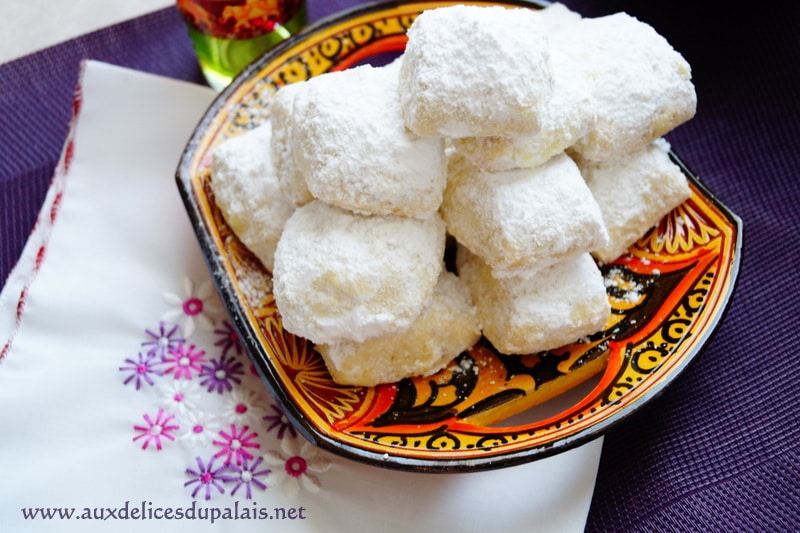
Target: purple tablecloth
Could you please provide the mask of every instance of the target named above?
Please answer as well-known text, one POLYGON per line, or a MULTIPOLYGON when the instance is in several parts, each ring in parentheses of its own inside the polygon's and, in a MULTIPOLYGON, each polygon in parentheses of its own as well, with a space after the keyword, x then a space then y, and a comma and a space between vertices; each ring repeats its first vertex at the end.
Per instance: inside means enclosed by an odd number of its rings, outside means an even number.
MULTIPOLYGON (((697 116, 667 136, 674 148, 717 197, 744 220, 744 251, 738 285, 730 307, 714 338, 690 367, 662 395, 611 430, 606 436, 599 474, 586 531, 800 531, 800 406, 800 363, 795 340, 800 324, 796 295, 800 285, 800 215, 800 25, 800 3, 770 1, 739 10, 684 0, 667 4, 626 1, 563 0, 567 6, 591 17, 623 10, 651 24, 691 62, 699 100, 697 116)), ((42 203, 67 132, 72 96, 83 57, 199 83, 203 82, 178 11, 169 8, 67 42, 0 66, 0 283, 4 283, 20 253, 42 203)), ((310 1, 309 16, 312 21, 358 3, 354 0, 310 1)), ((531 480, 530 499, 547 487, 547 480, 531 480)))

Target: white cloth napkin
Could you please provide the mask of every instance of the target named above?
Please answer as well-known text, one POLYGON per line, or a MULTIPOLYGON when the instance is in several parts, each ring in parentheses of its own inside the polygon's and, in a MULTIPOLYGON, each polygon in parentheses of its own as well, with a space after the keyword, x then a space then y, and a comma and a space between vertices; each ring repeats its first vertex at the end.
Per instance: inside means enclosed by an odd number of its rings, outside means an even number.
POLYGON ((578 532, 584 529, 601 450, 601 439, 557 456, 512 468, 468 474, 425 474, 400 472, 361 464, 310 446, 287 425, 230 331, 175 185, 174 174, 184 143, 215 94, 208 89, 89 60, 85 65, 71 133, 42 214, 24 255, 0 295, 0 473, 0 529, 5 532, 38 531, 215 531, 427 531, 578 532))

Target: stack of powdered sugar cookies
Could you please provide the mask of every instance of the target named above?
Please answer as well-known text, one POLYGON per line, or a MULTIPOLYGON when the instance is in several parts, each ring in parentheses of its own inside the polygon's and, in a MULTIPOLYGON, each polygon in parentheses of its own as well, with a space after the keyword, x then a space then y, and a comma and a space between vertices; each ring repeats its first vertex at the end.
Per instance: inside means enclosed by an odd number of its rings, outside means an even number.
POLYGON ((693 116, 697 102, 688 63, 648 25, 624 13, 589 19, 555 3, 541 10, 495 6, 449 6, 423 11, 411 26, 404 55, 384 67, 360 66, 281 87, 272 102, 270 121, 217 147, 212 157, 212 186, 218 206, 236 235, 272 271, 275 300, 286 330, 313 342, 338 383, 369 386, 434 373, 484 336, 501 354, 527 354, 556 348, 602 329, 611 312, 598 262, 611 262, 691 194, 683 172, 671 162, 663 135, 693 116), (456 242, 456 271, 446 269, 444 257, 447 238, 456 242))

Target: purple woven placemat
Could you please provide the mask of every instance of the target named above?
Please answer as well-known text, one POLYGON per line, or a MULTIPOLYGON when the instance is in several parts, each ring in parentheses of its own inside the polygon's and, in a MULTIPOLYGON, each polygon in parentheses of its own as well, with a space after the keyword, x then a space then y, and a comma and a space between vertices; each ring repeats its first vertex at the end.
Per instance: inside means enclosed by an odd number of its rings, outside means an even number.
MULTIPOLYGON (((669 389, 607 434, 586 532, 684 531, 723 532, 739 531, 800 532, 800 364, 795 341, 800 325, 796 293, 800 287, 800 134, 800 3, 769 1, 742 10, 690 1, 660 2, 565 0, 565 4, 589 17, 625 11, 653 25, 691 62, 699 99, 697 116, 667 136, 673 147, 717 197, 744 220, 744 251, 738 285, 729 310, 711 343, 669 389)), ((14 265, 36 217, 63 143, 80 60, 85 57, 199 83, 202 79, 180 18, 174 9, 166 9, 65 43, 0 67, 0 283, 14 265)), ((341 0, 333 2, 309 1, 309 17, 313 21, 359 2, 341 0)), ((547 490, 547 480, 531 480, 531 492, 518 497, 535 499, 537 491, 547 490)))
POLYGON ((591 532, 625 531, 774 532, 800 531, 800 433, 798 399, 800 392, 800 362, 795 347, 800 322, 796 295, 800 286, 800 232, 800 54, 800 4, 771 1, 742 9, 711 3, 681 1, 665 3, 622 1, 585 2, 564 2, 589 16, 624 11, 652 24, 691 63, 698 96, 698 115, 667 136, 674 148, 717 197, 744 220, 744 251, 737 289, 727 315, 706 349, 675 383, 659 397, 607 435, 587 530, 591 532))

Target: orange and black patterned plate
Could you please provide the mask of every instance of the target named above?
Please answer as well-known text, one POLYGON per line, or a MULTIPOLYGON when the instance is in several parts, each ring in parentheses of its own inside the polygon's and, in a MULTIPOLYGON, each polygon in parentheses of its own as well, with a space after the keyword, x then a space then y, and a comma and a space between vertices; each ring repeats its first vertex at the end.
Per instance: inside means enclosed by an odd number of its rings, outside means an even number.
MULTIPOLYGON (((283 85, 366 62, 381 65, 403 52, 408 28, 420 11, 456 2, 420 1, 370 4, 318 22, 249 66, 212 104, 187 145, 177 172, 178 186, 221 297, 250 356, 268 388, 301 433, 318 446, 353 459, 390 468, 426 472, 464 472, 511 466, 561 452, 591 440, 659 394, 699 352, 723 316, 737 277, 741 253, 741 220, 722 205, 673 152, 673 158, 689 179, 694 194, 631 247, 628 253, 613 263, 601 266, 614 312, 603 330, 581 342, 543 353, 512 357, 499 354, 484 339, 436 375, 373 387, 351 387, 334 384, 313 344, 284 331, 273 297, 270 274, 235 236, 217 209, 210 186, 209 155, 216 145, 268 120, 273 93, 283 85), (576 389, 584 391, 545 417, 512 422, 536 405, 576 389)), ((509 0, 500 4, 539 9, 546 4, 509 0)))

